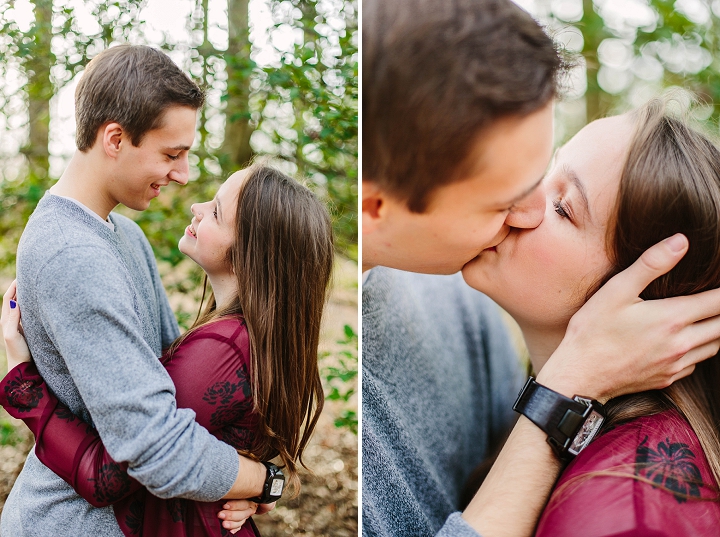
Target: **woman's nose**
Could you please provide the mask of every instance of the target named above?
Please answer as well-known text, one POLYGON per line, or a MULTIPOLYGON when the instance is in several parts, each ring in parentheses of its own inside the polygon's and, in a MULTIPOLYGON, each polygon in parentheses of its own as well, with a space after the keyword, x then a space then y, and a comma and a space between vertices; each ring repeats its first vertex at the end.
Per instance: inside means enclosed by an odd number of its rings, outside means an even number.
POLYGON ((202 213, 200 209, 200 205, 198 204, 192 204, 191 207, 191 212, 198 220, 202 218, 202 213))

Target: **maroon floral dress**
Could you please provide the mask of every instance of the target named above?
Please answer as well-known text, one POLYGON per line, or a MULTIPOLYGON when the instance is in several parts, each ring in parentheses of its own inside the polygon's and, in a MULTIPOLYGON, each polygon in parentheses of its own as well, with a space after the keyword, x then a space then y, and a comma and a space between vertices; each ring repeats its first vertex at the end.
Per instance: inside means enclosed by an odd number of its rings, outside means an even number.
POLYGON ((639 418, 613 428, 595 440, 572 461, 561 476, 540 519, 536 537, 684 537, 705 537, 720 536, 720 496, 708 462, 695 433, 686 420, 677 411, 668 411, 639 418))
MULTIPOLYGON (((107 453, 96 431, 73 414, 50 392, 33 363, 24 363, 11 370, 0 384, 0 402, 11 415, 25 421, 36 437, 35 453, 41 461, 66 481, 93 506, 102 507, 112 505, 120 528, 126 536, 177 537, 231 536, 216 516, 225 502, 200 502, 182 499, 163 500, 154 496, 127 474, 127 464, 115 462, 107 453)), ((218 438, 238 449, 245 450, 250 448, 257 434, 258 420, 253 411, 250 377, 250 347, 244 319, 226 318, 202 327, 186 338, 171 357, 164 355, 161 360, 175 384, 177 406, 195 410, 197 422, 218 438)), ((260 536, 253 522, 250 518, 235 535, 245 537, 260 536)))

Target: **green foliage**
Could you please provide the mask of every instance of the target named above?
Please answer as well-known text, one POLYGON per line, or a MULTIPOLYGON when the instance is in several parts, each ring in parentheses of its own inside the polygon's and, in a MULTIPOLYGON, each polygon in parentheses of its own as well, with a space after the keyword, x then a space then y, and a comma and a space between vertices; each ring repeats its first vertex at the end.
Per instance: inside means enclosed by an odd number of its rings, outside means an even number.
POLYGON ((13 446, 17 445, 22 439, 20 435, 17 432, 15 426, 6 420, 0 420, 0 446, 10 445, 13 446))
MULTIPOLYGON (((720 116, 720 57, 718 47, 720 36, 720 4, 716 2, 681 2, 674 0, 628 0, 626 9, 620 9, 620 3, 591 0, 574 0, 581 11, 572 9, 563 13, 564 7, 573 2, 545 3, 547 10, 539 14, 542 22, 547 23, 553 32, 561 34, 568 29, 576 29, 582 36, 582 46, 569 47, 582 55, 587 86, 584 96, 586 115, 582 123, 610 114, 619 113, 642 104, 651 96, 661 94, 667 87, 678 87, 693 94, 700 102, 694 113, 697 119, 705 121, 708 129, 717 131, 717 123, 720 116)), ((581 126, 577 126, 566 134, 565 139, 581 126)), ((679 104, 688 107, 690 99, 682 98, 687 102, 679 104)))
POLYGON ((299 175, 307 178, 331 203, 338 247, 357 261, 357 251, 352 249, 357 243, 358 176, 357 171, 358 145, 358 64, 357 3, 345 2, 337 12, 322 11, 317 0, 287 0, 283 2, 275 2, 277 25, 286 24, 303 30, 304 41, 295 43, 292 51, 281 53, 281 68, 270 67, 263 69, 256 103, 259 109, 270 112, 258 115, 258 130, 267 136, 277 150, 277 156, 295 165, 299 175), (337 32, 330 31, 331 25, 341 22, 344 29, 337 32), (285 16, 277 15, 283 4, 285 16), (294 9, 287 9, 288 4, 294 9))
POLYGON ((199 6, 190 25, 203 39, 195 43, 189 70, 200 85, 208 89, 210 107, 202 111, 199 125, 200 143, 193 153, 198 177, 171 197, 163 196, 142 213, 127 213, 137 221, 150 240, 159 259, 176 265, 183 257, 177 248, 177 241, 190 218, 189 207, 192 201, 210 199, 225 177, 240 168, 236 156, 247 154, 241 140, 218 140, 218 136, 209 131, 208 124, 218 112, 217 106, 227 106, 225 133, 242 137, 247 134, 257 156, 268 156, 286 164, 286 171, 307 182, 328 205, 332 215, 337 249, 343 255, 357 261, 358 149, 358 89, 357 4, 352 2, 341 3, 336 11, 321 11, 317 0, 296 0, 280 2, 273 0, 275 28, 285 25, 303 30, 303 43, 295 43, 291 51, 277 51, 281 61, 276 65, 259 67, 244 47, 237 56, 218 50, 207 41, 206 15, 199 6), (328 19, 343 20, 343 30, 329 30, 328 19), (247 122, 248 131, 233 129, 226 124, 247 122), (213 95, 217 95, 218 103, 212 103, 213 95))
MULTIPOLYGON (((232 154, 247 154, 238 148, 249 141, 252 130, 261 133, 251 138, 255 153, 278 158, 286 171, 305 180, 327 203, 333 216, 338 252, 357 261, 357 155, 358 39, 356 2, 303 0, 271 1, 277 26, 286 25, 302 31, 305 39, 290 51, 278 51, 279 63, 261 68, 250 56, 250 46, 242 46, 237 53, 219 50, 208 41, 208 0, 195 0, 195 8, 188 22, 192 42, 182 43, 167 34, 160 47, 186 55, 185 70, 208 91, 208 105, 200 114, 197 143, 191 154, 191 179, 187 187, 170 187, 142 213, 118 208, 139 223, 153 247, 158 259, 176 266, 183 258, 176 245, 191 217, 189 208, 193 202, 211 199, 222 181, 240 166, 232 154), (227 133, 234 137, 237 131, 221 127, 245 120, 249 128, 236 139, 224 139, 227 133), (239 95, 247 104, 236 102, 239 95)), ((76 7, 56 0, 33 0, 36 18, 29 31, 22 32, 12 17, 12 2, 0 4, 0 79, 7 79, 12 70, 24 76, 17 92, 0 91, 0 104, 5 115, 21 117, 33 108, 33 103, 46 102, 83 70, 89 59, 108 46, 117 42, 144 43, 143 0, 94 0, 84 3, 100 27, 93 36, 82 33, 76 7), (42 61, 51 74, 35 79, 35 63, 42 61), (41 9, 52 11, 49 22, 40 17, 41 9), (52 51, 47 50, 52 39, 52 51)), ((5 174, 10 158, 17 169, 17 155, 0 156, 0 272, 12 273, 18 239, 25 224, 43 193, 52 183, 48 173, 48 143, 27 143, 22 150, 24 160, 19 177, 5 174)), ((27 122, 30 140, 48 140, 39 119, 27 122)), ((231 42, 248 42, 231 27, 231 42)), ((243 8, 243 0, 229 0, 229 9, 243 8)), ((197 285, 198 277, 188 283, 197 285)), ((40 115, 45 122, 48 114, 40 115)))
MULTIPOLYGON (((333 358, 335 363, 329 366, 323 367, 321 371, 322 376, 326 382, 327 389, 326 400, 348 402, 356 392, 358 369, 358 336, 350 325, 344 325, 344 337, 336 342, 343 348, 335 353, 325 352, 321 353, 321 359, 333 358)), ((350 409, 344 409, 335 420, 335 427, 346 427, 356 435, 358 431, 358 420, 357 413, 350 409)))

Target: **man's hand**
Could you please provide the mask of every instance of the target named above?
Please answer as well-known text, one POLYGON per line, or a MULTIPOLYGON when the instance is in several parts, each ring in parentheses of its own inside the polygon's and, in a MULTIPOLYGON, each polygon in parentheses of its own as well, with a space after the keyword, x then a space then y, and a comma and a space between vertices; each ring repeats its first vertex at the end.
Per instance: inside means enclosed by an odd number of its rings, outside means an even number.
POLYGON ((648 249, 633 265, 613 278, 596 293, 571 319, 564 339, 538 376, 538 381, 567 396, 578 394, 595 398, 602 402, 619 395, 663 388, 692 373, 696 363, 715 355, 720 348, 720 288, 695 295, 676 297, 661 300, 643 301, 638 297, 650 282, 672 269, 687 251, 688 241, 683 235, 677 234, 648 249))
POLYGON ((223 505, 224 510, 219 513, 218 517, 223 520, 223 527, 229 530, 234 534, 238 531, 249 517, 255 515, 261 515, 266 513, 275 508, 276 502, 268 504, 258 504, 249 500, 229 500, 223 505))
POLYGON ((20 322, 20 311, 17 303, 16 286, 16 281, 13 281, 6 292, 3 297, 2 313, 0 320, 6 351, 8 367, 8 372, 21 363, 31 361, 31 355, 23 334, 20 322))

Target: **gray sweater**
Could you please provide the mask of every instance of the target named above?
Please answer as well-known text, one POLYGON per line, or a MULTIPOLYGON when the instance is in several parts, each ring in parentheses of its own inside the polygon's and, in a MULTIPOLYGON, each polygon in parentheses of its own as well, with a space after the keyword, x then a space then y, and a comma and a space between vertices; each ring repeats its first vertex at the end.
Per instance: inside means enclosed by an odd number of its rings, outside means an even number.
POLYGON ((408 273, 384 268, 374 268, 363 285, 362 359, 362 504, 363 508, 362 529, 364 537, 406 536, 411 537, 478 537, 477 533, 456 513, 460 491, 471 470, 487 456, 490 448, 500 441, 512 423, 512 404, 522 384, 523 375, 495 303, 466 285, 460 276, 432 276, 408 273))
MULTIPOLYGON (((128 461, 130 474, 157 496, 212 501, 222 498, 231 488, 239 470, 236 450, 216 439, 194 421, 194 411, 176 408, 174 385, 158 359, 163 348, 180 334, 158 274, 152 250, 139 227, 126 217, 111 213, 114 232, 70 200, 46 193, 32 215, 19 243, 17 262, 18 299, 22 309, 22 320, 27 340, 39 370, 53 392, 71 411, 96 427, 110 455, 117 461, 128 461)), ((1 513, 0 532, 4 537, 73 536, 122 536, 111 507, 96 509, 76 494, 70 486, 40 462, 32 451, 1 513)))

